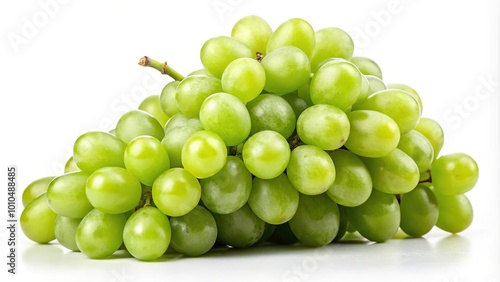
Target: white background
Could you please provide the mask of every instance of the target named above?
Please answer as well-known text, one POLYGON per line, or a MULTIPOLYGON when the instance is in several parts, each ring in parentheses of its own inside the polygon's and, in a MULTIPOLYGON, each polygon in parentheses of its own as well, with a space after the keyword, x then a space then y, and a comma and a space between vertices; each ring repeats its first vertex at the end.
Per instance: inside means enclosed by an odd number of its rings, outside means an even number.
MULTIPOLYGON (((299 17, 307 20, 316 29, 332 26, 343 28, 350 33, 357 45, 355 55, 371 57, 381 66, 386 83, 406 83, 418 91, 424 103, 423 116, 435 119, 442 125, 446 136, 442 154, 461 151, 473 156, 480 166, 480 181, 468 195, 475 210, 475 219, 470 228, 456 237, 436 229, 422 239, 394 240, 381 244, 341 244, 318 249, 295 247, 260 248, 252 250, 215 252, 201 258, 167 258, 157 263, 144 263, 128 258, 93 261, 78 253, 68 253, 56 245, 35 245, 18 230, 18 275, 8 281, 30 281, 39 277, 43 281, 140 281, 157 278, 169 281, 199 280, 236 281, 324 281, 347 277, 353 281, 379 280, 394 281, 493 281, 499 280, 499 142, 499 47, 500 6, 498 1, 417 1, 395 0, 359 1, 258 1, 232 0, 180 1, 82 1, 31 0, 27 1, 3 1, 0 5, 0 81, 1 167, 5 180, 7 165, 16 165, 18 169, 18 216, 22 209, 20 201, 23 188, 37 178, 60 174, 65 161, 69 158, 74 140, 88 130, 110 130, 123 112, 137 107, 146 96, 159 93, 169 78, 137 65, 139 58, 145 55, 167 62, 184 75, 200 67, 199 51, 204 41, 216 35, 229 35, 233 24, 244 15, 256 14, 267 20, 273 29, 288 18, 299 17)), ((7 230, 0 227, 1 274, 6 276, 7 230)), ((2 225, 6 223, 6 189, 2 189, 0 210, 2 225)))

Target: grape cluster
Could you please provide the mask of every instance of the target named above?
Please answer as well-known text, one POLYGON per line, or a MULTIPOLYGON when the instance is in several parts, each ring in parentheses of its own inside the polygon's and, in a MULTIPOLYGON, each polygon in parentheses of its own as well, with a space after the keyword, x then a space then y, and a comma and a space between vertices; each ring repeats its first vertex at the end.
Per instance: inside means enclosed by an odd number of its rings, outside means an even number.
MULTIPOLYGON (((188 256, 200 256, 217 246, 246 248, 267 242, 321 246, 342 240, 347 232, 357 232, 368 241, 381 242, 391 239, 399 229, 413 238, 423 236, 435 226, 450 233, 458 233, 468 228, 473 218, 472 206, 465 193, 474 187, 478 179, 478 167, 473 158, 464 153, 438 155, 444 143, 443 130, 437 122, 422 115, 423 105, 418 93, 407 84, 385 84, 379 65, 370 58, 353 56, 354 45, 350 36, 340 28, 332 27, 314 30, 308 22, 299 18, 288 19, 273 31, 265 20, 257 16, 247 16, 236 22, 229 36, 210 37, 201 48, 200 57, 203 68, 184 77, 165 65, 158 67, 175 79, 167 83, 160 94, 148 97, 135 109, 122 115, 111 132, 91 131, 78 136, 63 174, 34 180, 24 191, 21 225, 25 235, 34 242, 45 243, 56 240, 69 250, 78 251, 91 258, 105 258, 122 248, 139 260, 155 260, 169 250, 188 256)), ((145 57, 141 64, 154 67, 155 61, 145 57)))

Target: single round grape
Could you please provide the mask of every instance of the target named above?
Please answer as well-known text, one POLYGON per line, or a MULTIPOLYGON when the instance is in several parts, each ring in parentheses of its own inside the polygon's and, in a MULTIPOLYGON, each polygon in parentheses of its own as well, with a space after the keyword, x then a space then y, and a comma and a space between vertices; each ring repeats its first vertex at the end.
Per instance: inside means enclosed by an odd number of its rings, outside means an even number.
POLYGON ((170 165, 170 167, 183 167, 182 162, 182 149, 184 145, 191 135, 199 131, 203 130, 201 122, 198 118, 193 118, 188 120, 184 123, 182 125, 176 126, 169 130, 164 137, 161 142, 165 148, 168 154, 170 165))
POLYGON ((62 246, 72 251, 78 252, 79 250, 76 241, 76 235, 77 229, 79 225, 83 218, 71 218, 58 215, 56 219, 54 228, 55 238, 60 244, 62 246))
POLYGON ((142 188, 140 183, 134 175, 126 169, 118 167, 105 167, 95 171, 89 176, 86 185, 86 194, 90 203, 97 209, 103 212, 111 214, 117 214, 126 212, 136 207, 142 195, 142 188))
POLYGON ((162 108, 161 108, 159 95, 151 95, 147 97, 140 103, 138 109, 146 112, 152 115, 160 124, 160 125, 164 126, 169 117, 166 115, 162 108))
POLYGON ((373 94, 379 91, 385 90, 388 89, 383 81, 379 77, 371 75, 365 75, 369 82, 369 94, 373 94))
POLYGON ((472 205, 469 199, 465 194, 448 195, 442 195, 439 193, 435 193, 439 210, 438 217, 436 224, 437 227, 447 232, 454 233, 459 233, 467 229, 472 223, 474 214, 472 205))
POLYGON ((160 106, 164 113, 169 117, 171 117, 176 114, 180 112, 180 110, 177 105, 176 98, 176 93, 178 84, 179 85, 180 81, 171 81, 164 86, 161 93, 160 94, 159 100, 160 106))
POLYGON ((298 241, 297 237, 294 235, 289 225, 289 222, 288 222, 275 226, 275 229, 273 233, 269 238, 268 240, 273 243, 280 244, 288 245, 297 243, 298 241))
POLYGON ((323 193, 329 189, 334 183, 336 172, 335 165, 327 152, 313 145, 301 145, 292 150, 286 173, 290 181, 297 190, 302 193, 308 195, 315 195, 323 193))
POLYGON ((163 125, 159 123, 157 119, 150 114, 144 111, 140 110, 131 110, 122 115, 118 121, 116 127, 115 131, 115 135, 125 143, 128 143, 137 136, 146 135, 154 137, 160 141, 164 136, 164 132, 163 125))
POLYGON ((188 121, 193 120, 200 120, 197 118, 190 118, 184 114, 180 112, 175 114, 167 121, 167 122, 164 126, 164 130, 165 136, 169 134, 172 130, 178 127, 184 126, 188 121))
POLYGON ((281 96, 283 98, 287 101, 293 110, 295 114, 296 120, 301 114, 301 113, 309 107, 308 103, 302 98, 298 96, 298 93, 291 93, 281 96))
POLYGON ((365 75, 372 75, 377 77, 382 80, 382 72, 380 67, 379 66, 373 59, 365 57, 356 56, 351 58, 350 61, 357 66, 360 71, 365 75))
POLYGON ((438 157, 441 150, 444 144, 444 132, 441 126, 434 120, 430 118, 422 117, 415 128, 415 130, 419 132, 425 136, 429 140, 432 145, 434 153, 434 160, 438 157))
POLYGON ((123 230, 123 242, 128 252, 134 257, 140 260, 149 261, 154 260, 162 256, 166 251, 171 241, 171 226, 166 215, 164 214, 156 208, 151 206, 144 206, 132 214, 127 220, 123 230))
POLYGON ((361 104, 368 98, 370 94, 372 94, 370 87, 370 82, 366 75, 361 75, 361 80, 362 80, 360 92, 355 102, 354 103, 351 108, 351 112, 353 109, 357 109, 357 107, 361 104))
POLYGON ((350 130, 349 137, 344 146, 350 151, 359 156, 374 158, 386 156, 395 149, 400 139, 400 133, 398 125, 388 116, 377 111, 365 110, 356 110, 347 114, 350 124, 350 130))
POLYGON ((123 157, 126 146, 124 142, 110 133, 97 131, 92 131, 83 134, 76 139, 73 148, 73 157, 76 164, 81 170, 90 174, 99 168, 111 166, 125 167, 123 157))
POLYGON ((347 32, 340 28, 336 27, 326 27, 319 30, 315 32, 315 36, 316 42, 312 55, 311 60, 311 66, 313 71, 315 71, 321 63, 330 58, 342 58, 348 60, 352 57, 354 50, 354 43, 351 37, 347 32))
POLYGON ((160 175, 155 181, 152 187, 152 198, 157 208, 165 214, 169 216, 181 216, 191 211, 199 203, 201 196, 201 187, 198 179, 183 168, 171 168, 160 175))
POLYGON ((49 207, 47 200, 46 193, 41 194, 41 195, 29 202, 22 212, 19 220, 21 228, 27 238, 35 242, 42 244, 48 243, 55 239, 55 233, 54 231, 57 214, 49 207))
POLYGON ((306 108, 298 118, 296 128, 298 136, 304 143, 316 146, 324 150, 334 150, 343 146, 349 137, 350 125, 347 115, 340 109, 338 107, 326 104, 319 104, 306 108))
POLYGON ((29 183, 23 191, 22 196, 22 201, 23 207, 25 207, 33 200, 39 196, 45 193, 48 187, 50 182, 56 177, 52 176, 47 176, 45 177, 39 178, 29 183))
POLYGON ((309 60, 306 54, 297 47, 289 46, 285 46, 275 49, 269 53, 262 59, 261 63, 264 68, 266 76, 266 80, 264 88, 267 92, 282 95, 290 93, 296 90, 306 83, 308 82, 311 70, 309 60))
POLYGON ((235 23, 231 31, 231 36, 246 44, 251 50, 254 55, 258 52, 265 56, 266 54, 266 50, 269 38, 272 36, 273 32, 272 28, 269 25, 264 19, 258 16, 254 15, 250 15, 241 18, 235 23))
POLYGON ((433 228, 437 221, 439 213, 438 203, 436 197, 430 188, 424 185, 419 184, 411 191, 402 195, 401 194, 400 206, 401 218, 400 227, 405 233, 413 237, 420 237, 428 233, 433 228))
POLYGON ((87 173, 81 171, 75 172, 68 173, 58 176, 51 181, 46 192, 47 200, 50 207, 53 211, 59 215, 72 218, 82 218, 94 208, 89 201, 86 194, 86 183, 89 176, 87 173))
POLYGON ((66 162, 64 168, 64 173, 74 172, 76 171, 80 171, 80 168, 79 168, 74 160, 73 156, 71 156, 66 162))
POLYGON ((248 203, 253 212, 260 218, 267 223, 275 225, 284 223, 290 220, 294 215, 297 209, 299 202, 299 194, 285 174, 282 174, 277 177, 272 179, 261 179, 256 177, 254 178, 250 196, 248 200, 248 203))
POLYGON ((436 192, 445 195, 453 195, 466 193, 472 189, 477 183, 479 176, 479 169, 475 160, 470 156, 464 153, 453 153, 451 154, 443 155, 436 159, 432 164, 431 169, 432 183, 436 192))
POLYGON ((293 233, 298 239, 302 243, 308 246, 315 247, 323 246, 331 243, 337 234, 339 229, 340 217, 339 210, 337 204, 330 199, 327 195, 323 194, 310 196, 308 195, 300 194, 299 203, 297 211, 293 217, 289 222, 290 227, 293 233))
POLYGON ((290 148, 286 139, 280 134, 274 131, 269 130, 265 130, 256 133, 248 138, 248 140, 243 144, 242 155, 245 165, 251 173, 257 177, 264 179, 270 179, 278 176, 285 171, 289 161, 290 155, 290 148))
POLYGON ((78 249, 86 256, 92 259, 101 259, 109 257, 119 249, 123 242, 123 232, 127 219, 126 215, 122 213, 118 214, 110 214, 94 209, 83 218, 78 227, 76 233, 76 241, 78 249))
POLYGON ((272 34, 268 41, 267 48, 267 54, 279 48, 286 46, 293 46, 298 48, 306 54, 310 58, 312 54, 315 44, 315 32, 312 26, 308 22, 303 19, 299 18, 292 18, 280 24, 272 34))
POLYGON ((200 256, 208 252, 215 244, 217 237, 217 225, 215 220, 211 213, 205 208, 201 206, 196 206, 193 210, 183 216, 170 218, 170 220, 172 231, 171 245, 174 250, 186 256, 200 256))
POLYGON ((225 69, 230 63, 236 59, 246 57, 251 58, 255 56, 247 45, 235 38, 226 36, 219 36, 208 39, 202 46, 200 53, 200 58, 203 65, 212 75, 220 79, 225 69))
POLYGON ((200 107, 205 99, 211 95, 223 91, 220 79, 211 76, 201 75, 195 75, 184 78, 179 84, 176 89, 175 100, 177 106, 181 112, 191 119, 199 116, 200 107))
POLYGON ((339 204, 337 206, 339 210, 339 226, 337 234, 333 240, 332 242, 338 242, 343 239, 348 230, 349 223, 347 215, 345 209, 345 207, 339 204))
POLYGON ((390 83, 392 84, 387 84, 386 87, 388 89, 400 89, 405 91, 412 95, 416 100, 418 103, 420 107, 421 112, 423 112, 423 104, 420 96, 417 91, 413 88, 405 84, 399 83, 390 83))
POLYGON ((249 136, 251 128, 251 120, 250 115, 244 103, 233 95, 222 92, 214 94, 207 98, 205 100, 201 106, 199 116, 204 129, 216 133, 224 142, 225 146, 234 146, 240 144, 249 136))
POLYGON ((206 178, 214 175, 224 167, 227 159, 227 148, 221 137, 212 131, 204 130, 193 133, 186 141, 182 149, 181 156, 183 167, 193 175, 198 178, 206 178))
POLYGON ((349 207, 358 206, 367 200, 371 193, 373 184, 369 171, 361 159, 351 152, 343 149, 339 149, 331 152, 329 154, 333 161, 336 171, 335 182, 330 186, 326 192, 328 196, 338 204, 349 207))
POLYGON ((150 187, 158 176, 158 175, 170 168, 170 163, 167 151, 160 141, 154 137, 150 136, 138 136, 129 142, 125 150, 124 159, 125 166, 129 172, 133 174, 140 182, 150 187))
POLYGON ((252 187, 252 175, 245 166, 243 161, 241 158, 234 156, 228 156, 225 166, 220 171, 214 175, 200 180, 201 188, 201 199, 205 207, 214 213, 225 214, 231 213, 242 207, 248 200, 252 187))
POLYGON ((266 76, 264 68, 257 60, 249 58, 239 58, 230 63, 223 72, 221 79, 222 88, 224 92, 229 93, 235 96, 245 103, 254 99, 263 91, 266 80, 266 76))
POLYGON ((262 94, 246 104, 246 106, 250 115, 251 123, 251 128, 250 135, 251 135, 264 130, 272 130, 281 134, 286 138, 290 137, 295 129, 296 121, 296 117, 292 106, 282 97, 271 94, 262 94))
POLYGON ((417 165, 420 173, 424 172, 430 169, 432 162, 434 158, 434 153, 432 145, 428 139, 423 135, 415 130, 413 130, 407 133, 402 134, 399 142, 397 148, 403 151, 413 159, 417 165))

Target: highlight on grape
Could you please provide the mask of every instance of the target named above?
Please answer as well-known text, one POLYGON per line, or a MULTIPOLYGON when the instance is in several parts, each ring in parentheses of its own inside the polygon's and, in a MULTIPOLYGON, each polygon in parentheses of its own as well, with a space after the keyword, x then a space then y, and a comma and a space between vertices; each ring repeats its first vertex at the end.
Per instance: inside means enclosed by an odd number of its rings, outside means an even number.
POLYGON ((139 65, 152 68, 171 77, 159 95, 149 96, 121 116, 110 131, 92 131, 84 133, 75 140, 72 154, 59 174, 33 180, 23 191, 20 224, 26 238, 41 244, 56 241, 63 247, 93 259, 108 258, 121 249, 140 261, 153 261, 170 252, 186 256, 201 256, 216 247, 247 248, 263 244, 300 244, 312 247, 321 247, 344 240, 347 234, 357 234, 362 241, 380 243, 391 240, 399 230, 411 237, 423 237, 435 227, 450 233, 460 233, 469 227, 473 219, 473 208, 466 194, 478 183, 479 168, 473 157, 463 152, 440 154, 444 144, 444 130, 435 120, 422 114, 424 105, 416 89, 405 83, 386 83, 380 67, 373 59, 354 55, 354 43, 348 32, 336 27, 313 28, 305 19, 291 18, 274 29, 260 16, 250 15, 237 20, 229 34, 208 38, 200 48, 201 68, 183 76, 167 64, 146 56, 140 59, 139 65))

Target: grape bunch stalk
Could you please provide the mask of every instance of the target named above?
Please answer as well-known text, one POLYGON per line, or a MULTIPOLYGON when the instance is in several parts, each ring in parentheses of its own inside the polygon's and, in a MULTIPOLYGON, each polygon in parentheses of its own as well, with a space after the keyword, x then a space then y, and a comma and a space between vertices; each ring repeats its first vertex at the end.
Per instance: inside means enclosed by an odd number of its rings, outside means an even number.
POLYGON ((167 64, 148 57, 140 58, 139 65, 154 68, 172 78, 164 87, 161 94, 148 97, 134 109, 122 115, 111 132, 92 131, 81 134, 74 143, 73 152, 61 174, 33 180, 25 189, 22 197, 24 208, 20 220, 23 232, 32 241, 43 244, 56 240, 62 246, 93 259, 106 258, 122 249, 138 260, 154 260, 169 252, 190 256, 201 256, 216 247, 247 248, 262 244, 300 244, 317 247, 342 241, 348 233, 358 232, 363 240, 380 243, 392 239, 399 230, 411 237, 422 237, 435 227, 450 233, 459 233, 468 228, 473 220, 473 210, 466 193, 476 185, 479 175, 478 165, 472 157, 462 152, 440 155, 444 142, 444 130, 434 119, 422 116, 423 104, 417 91, 406 84, 384 82, 380 66, 372 59, 354 55, 354 43, 349 34, 336 26, 316 30, 303 18, 291 18, 274 29, 260 16, 251 15, 238 19, 229 35, 216 36, 205 41, 200 51, 201 68, 183 76, 167 64))

